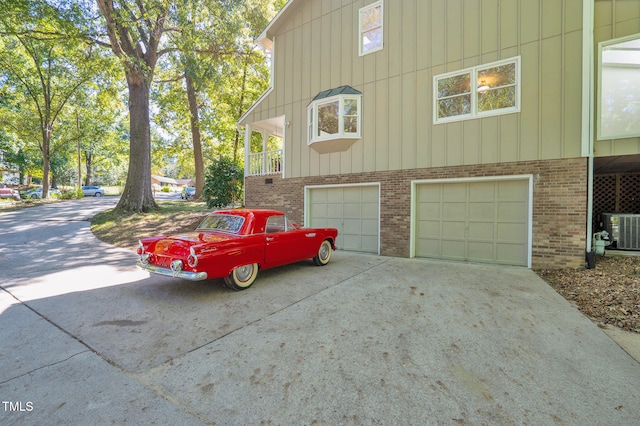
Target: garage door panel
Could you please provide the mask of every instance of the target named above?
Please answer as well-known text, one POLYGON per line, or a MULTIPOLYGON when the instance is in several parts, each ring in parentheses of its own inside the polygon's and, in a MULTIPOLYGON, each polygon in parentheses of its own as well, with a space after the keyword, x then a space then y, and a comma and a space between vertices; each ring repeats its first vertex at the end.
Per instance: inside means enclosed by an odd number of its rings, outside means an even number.
POLYGON ((353 187, 346 187, 342 188, 342 195, 344 200, 361 200, 361 198, 364 187, 355 186, 353 187))
POLYGON ((316 218, 311 221, 309 225, 311 227, 318 228, 333 227, 327 223, 326 219, 320 218, 316 218))
POLYGON ((336 244, 340 249, 357 251, 361 251, 377 253, 379 242, 379 190, 377 186, 348 186, 349 187, 313 188, 309 190, 310 215, 309 222, 312 226, 332 227, 337 228, 339 232, 336 244))
POLYGON ((466 226, 465 222, 457 221, 442 221, 442 233, 448 237, 453 239, 458 238, 464 239, 466 236, 466 226))
POLYGON ((342 215, 347 218, 360 218, 361 216, 361 206, 360 202, 356 203, 345 202, 343 206, 343 211, 342 215))
POLYGON ((437 185, 423 185, 418 188, 417 192, 417 196, 418 202, 435 202, 439 204, 441 203, 441 187, 437 185))
POLYGON ((344 190, 338 191, 327 189, 326 190, 326 202, 333 203, 342 204, 342 203, 344 199, 344 190))
POLYGON ((418 238, 428 238, 432 237, 439 238, 440 234, 441 222, 439 221, 420 221, 418 228, 418 238))
POLYGON ((442 196, 442 200, 446 202, 466 202, 467 198, 467 184, 463 183, 453 184, 447 184, 446 191, 443 192, 442 196))
POLYGON ((467 215, 466 203, 461 203, 445 202, 442 206, 442 214, 444 218, 453 219, 457 219, 464 220, 467 215))
POLYGON ((326 216, 326 204, 315 204, 315 203, 311 205, 311 216, 314 218, 319 218, 324 219, 326 216))
POLYGON ((327 200, 327 190, 325 189, 315 189, 313 193, 313 198, 312 202, 316 204, 326 204, 327 200))
POLYGON ((494 220, 496 210, 494 202, 477 202, 469 205, 469 217, 480 219, 494 220))
POLYGON ((469 240, 489 240, 493 241, 495 237, 495 226, 493 222, 470 222, 468 229, 468 236, 469 240))
POLYGON ((449 259, 464 260, 466 257, 466 241, 462 240, 445 240, 441 242, 442 250, 442 257, 449 259))
POLYGON ((500 203, 498 206, 498 219, 506 221, 522 221, 526 216, 528 208, 526 204, 522 203, 517 203, 513 202, 511 203, 500 203))
POLYGON ((469 200, 472 202, 492 201, 495 199, 495 195, 496 191, 494 182, 479 182, 474 184, 472 189, 469 193, 469 200))
POLYGON ((528 190, 529 192, 528 184, 522 184, 523 181, 513 180, 515 181, 506 181, 498 182, 498 194, 499 200, 503 201, 521 201, 528 198, 528 190))
POLYGON ((416 250, 416 255, 422 257, 440 257, 441 250, 440 245, 440 240, 438 239, 421 238, 418 242, 416 250))
POLYGON ((373 219, 368 219, 370 220, 362 220, 361 223, 361 230, 364 235, 375 235, 377 239, 377 237, 379 225, 378 221, 373 219))
POLYGON ((342 236, 343 244, 341 248, 348 251, 360 251, 361 249, 361 240, 360 236, 356 235, 346 235, 346 234, 342 236))
POLYGON ((326 203, 327 214, 326 214, 328 218, 341 218, 343 215, 343 208, 342 204, 332 203, 328 203, 327 205, 326 203))
POLYGON ((343 232, 346 234, 361 234, 361 221, 357 219, 346 219, 346 217, 343 221, 343 232))
MULTIPOLYGON (((342 227, 342 219, 340 218, 334 218, 330 219, 327 219, 326 223, 326 227, 336 228, 337 229, 341 229, 342 227)), ((340 236, 339 234, 338 239, 340 236)))
POLYGON ((458 182, 451 183, 445 182, 419 184, 416 189, 415 255, 420 256, 520 265, 528 266, 529 246, 529 179, 497 180, 458 182))
POLYGON ((418 220, 422 220, 439 219, 440 217, 440 211, 441 206, 439 202, 437 203, 419 203, 418 208, 418 220))
POLYGON ((363 235, 361 241, 361 248, 358 250, 361 251, 373 253, 377 253, 378 249, 378 238, 376 234, 375 236, 371 235, 372 236, 363 235))
POLYGON ((525 224, 507 223, 502 223, 498 225, 498 230, 497 237, 499 241, 522 241, 522 239, 527 237, 528 232, 527 228, 525 224))
POLYGON ((366 203, 375 205, 377 210, 379 203, 379 191, 377 186, 370 186, 368 187, 363 187, 361 190, 362 201, 365 205, 366 203))
POLYGON ((506 264, 521 265, 521 259, 527 255, 526 248, 519 244, 507 244, 501 243, 497 245, 497 256, 506 264))
POLYGON ((379 219, 379 206, 377 202, 375 203, 368 203, 368 202, 362 204, 362 208, 361 217, 364 219, 374 219, 377 223, 379 219))
POLYGON ((495 245, 491 242, 479 242, 469 241, 469 257, 474 259, 478 261, 482 261, 489 262, 495 257, 494 250, 495 252, 495 245))

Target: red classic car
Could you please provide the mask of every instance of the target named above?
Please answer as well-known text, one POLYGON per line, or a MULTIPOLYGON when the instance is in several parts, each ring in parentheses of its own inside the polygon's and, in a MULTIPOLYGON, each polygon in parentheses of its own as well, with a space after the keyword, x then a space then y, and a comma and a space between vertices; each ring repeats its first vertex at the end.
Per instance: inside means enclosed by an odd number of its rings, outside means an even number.
POLYGON ((335 243, 338 232, 336 228, 305 228, 292 223, 281 211, 258 209, 232 209, 215 211, 208 215, 193 232, 140 239, 137 252, 140 257, 137 265, 141 268, 153 273, 196 281, 223 277, 227 286, 234 290, 244 290, 253 284, 259 269, 266 269, 311 258, 317 266, 327 265, 331 257, 332 251, 336 249, 335 243))

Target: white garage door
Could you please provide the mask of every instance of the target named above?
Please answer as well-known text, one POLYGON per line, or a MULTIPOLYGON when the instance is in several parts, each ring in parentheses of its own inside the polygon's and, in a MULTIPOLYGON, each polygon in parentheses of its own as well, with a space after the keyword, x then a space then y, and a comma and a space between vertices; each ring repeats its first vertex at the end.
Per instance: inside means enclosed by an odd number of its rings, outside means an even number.
POLYGON ((415 256, 528 266, 529 252, 529 181, 525 180, 507 180, 441 183, 425 183, 416 185, 415 256))
POLYGON ((379 186, 356 186, 317 188, 310 188, 308 194, 309 218, 308 222, 310 227, 333 227, 338 229, 339 233, 336 243, 339 249, 353 251, 378 253, 379 235, 379 186))

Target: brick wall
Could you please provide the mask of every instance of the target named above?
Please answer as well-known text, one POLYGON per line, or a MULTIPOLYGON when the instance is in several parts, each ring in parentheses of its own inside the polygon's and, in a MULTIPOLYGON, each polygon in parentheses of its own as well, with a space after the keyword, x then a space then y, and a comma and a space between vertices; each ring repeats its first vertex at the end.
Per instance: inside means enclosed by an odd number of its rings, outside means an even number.
POLYGON ((587 202, 587 160, 583 158, 570 159, 422 169, 403 170, 285 179, 277 175, 245 178, 245 206, 252 208, 273 208, 283 210, 294 222, 303 223, 304 213, 304 187, 308 185, 328 185, 379 182, 381 186, 381 206, 380 249, 383 256, 409 257, 411 181, 423 179, 461 178, 528 174, 534 176, 532 265, 533 269, 544 268, 579 267, 584 265, 585 249, 587 202))

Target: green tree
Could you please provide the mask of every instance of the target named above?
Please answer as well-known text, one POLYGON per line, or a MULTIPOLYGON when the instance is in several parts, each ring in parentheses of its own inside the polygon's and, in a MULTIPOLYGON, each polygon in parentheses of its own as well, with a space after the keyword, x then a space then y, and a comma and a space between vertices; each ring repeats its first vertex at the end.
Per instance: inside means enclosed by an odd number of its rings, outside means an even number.
POLYGON ((234 124, 249 106, 266 88, 267 78, 264 56, 255 49, 253 39, 276 12, 272 0, 229 1, 207 0, 192 0, 174 11, 172 17, 180 31, 170 33, 169 38, 176 49, 170 52, 161 62, 163 75, 160 79, 164 90, 157 90, 162 125, 180 135, 175 142, 184 147, 188 127, 193 149, 193 171, 195 175, 196 196, 200 197, 204 182, 204 158, 231 154, 236 163, 238 147, 238 132, 234 124), (246 90, 252 85, 251 77, 265 83, 263 89, 255 96, 247 95, 246 90), (250 74, 250 69, 256 66, 264 67, 264 72, 250 74), (233 147, 230 152, 229 142, 233 139, 233 147), (236 102, 235 97, 239 97, 240 105, 236 102))
POLYGON ((78 89, 96 76, 105 66, 106 59, 95 50, 93 45, 80 36, 73 22, 80 27, 84 24, 83 11, 75 4, 60 3, 54 7, 43 1, 13 0, 0 0, 0 50, 0 66, 4 81, 4 92, 9 94, 14 101, 12 108, 5 109, 5 119, 1 124, 5 130, 13 133, 27 144, 37 144, 41 154, 43 185, 43 197, 48 195, 53 140, 57 121, 68 104, 70 99, 78 89))
POLYGON ((90 185, 96 180, 103 185, 105 175, 120 179, 122 164, 126 163, 128 153, 126 140, 123 136, 129 137, 125 130, 125 107, 119 97, 123 87, 114 79, 105 77, 78 90, 71 101, 71 106, 59 121, 60 134, 65 136, 63 142, 69 147, 65 152, 68 157, 68 162, 76 165, 75 181, 77 185, 90 185))
POLYGON ((205 185, 203 194, 209 208, 218 208, 232 206, 241 199, 243 178, 243 169, 233 162, 228 158, 220 156, 217 160, 214 160, 208 169, 205 179, 205 185))
POLYGON ((147 212, 157 208, 151 188, 151 142, 149 94, 157 60, 162 53, 159 49, 162 37, 166 30, 166 22, 169 9, 176 6, 171 1, 155 0, 122 1, 104 0, 96 0, 104 19, 110 46, 113 52, 123 66, 127 83, 129 96, 128 100, 130 127, 129 167, 124 191, 116 209, 137 212, 147 212))

